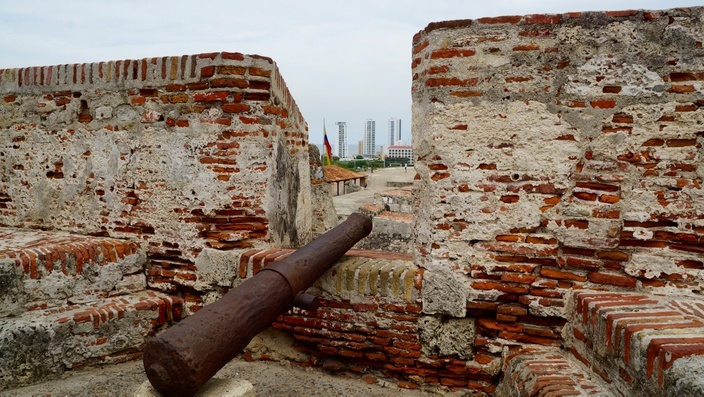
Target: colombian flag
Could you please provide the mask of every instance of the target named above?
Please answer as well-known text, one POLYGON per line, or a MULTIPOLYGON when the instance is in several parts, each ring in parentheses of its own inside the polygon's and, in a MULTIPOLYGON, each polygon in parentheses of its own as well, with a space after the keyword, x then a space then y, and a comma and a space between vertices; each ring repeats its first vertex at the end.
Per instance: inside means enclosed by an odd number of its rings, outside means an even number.
POLYGON ((332 148, 329 142, 327 135, 325 125, 324 127, 324 145, 327 164, 327 165, 331 165, 332 157, 332 148))

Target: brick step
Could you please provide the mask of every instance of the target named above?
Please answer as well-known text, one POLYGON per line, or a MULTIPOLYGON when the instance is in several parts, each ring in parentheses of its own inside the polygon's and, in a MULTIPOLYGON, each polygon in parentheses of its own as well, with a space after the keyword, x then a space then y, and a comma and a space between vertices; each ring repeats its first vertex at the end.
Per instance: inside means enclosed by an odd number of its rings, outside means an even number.
POLYGON ((94 301, 103 298, 145 290, 146 282, 143 270, 146 262, 146 254, 139 242, 101 237, 85 236, 66 233, 8 228, 0 228, 0 285, 8 286, 0 289, 0 318, 11 315, 18 315, 28 310, 36 310, 94 301))
POLYGON ((507 357, 504 366, 504 375, 496 391, 497 396, 527 397, 548 396, 620 396, 595 374, 591 372, 571 356, 569 352, 559 348, 530 347, 513 350, 507 357))
POLYGON ((82 366, 116 363, 134 359, 140 356, 145 340, 166 324, 181 319, 183 303, 180 298, 149 291, 145 291, 126 295, 102 299, 96 302, 30 311, 15 317, 0 318, 0 390, 26 385, 58 376, 66 370, 82 366))
POLYGON ((413 221, 413 215, 405 212, 400 212, 384 211, 373 217, 373 229, 369 236, 359 242, 355 247, 359 249, 391 251, 402 253, 411 253, 411 241, 413 221))
POLYGON ((697 371, 704 360, 704 300, 694 297, 665 296, 635 293, 593 291, 576 293, 574 299, 575 306, 569 332, 573 335, 572 353, 607 381, 612 383, 625 395, 636 392, 645 395, 680 395, 683 390, 696 391, 693 395, 704 395, 704 377, 688 375, 697 371))
POLYGON ((412 189, 412 186, 409 186, 401 188, 388 190, 375 194, 375 201, 389 211, 407 213, 409 214, 413 212, 413 205, 414 201, 412 189))
POLYGON ((368 203, 370 204, 365 204, 359 207, 358 212, 374 217, 379 214, 385 211, 384 207, 380 205, 376 204, 374 204, 368 203))

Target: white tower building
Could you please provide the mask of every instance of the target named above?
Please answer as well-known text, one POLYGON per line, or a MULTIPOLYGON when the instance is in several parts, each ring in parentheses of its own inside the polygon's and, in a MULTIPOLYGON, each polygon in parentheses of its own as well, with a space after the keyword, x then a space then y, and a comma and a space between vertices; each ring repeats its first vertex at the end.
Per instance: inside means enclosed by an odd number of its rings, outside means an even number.
POLYGON ((402 139, 401 134, 401 120, 399 119, 392 118, 389 119, 388 126, 388 146, 398 145, 402 139))
POLYGON ((346 122, 337 122, 335 123, 338 128, 338 141, 337 154, 341 159, 348 157, 347 129, 346 122))
POLYGON ((364 133, 364 155, 375 155, 375 121, 370 119, 365 120, 364 133))

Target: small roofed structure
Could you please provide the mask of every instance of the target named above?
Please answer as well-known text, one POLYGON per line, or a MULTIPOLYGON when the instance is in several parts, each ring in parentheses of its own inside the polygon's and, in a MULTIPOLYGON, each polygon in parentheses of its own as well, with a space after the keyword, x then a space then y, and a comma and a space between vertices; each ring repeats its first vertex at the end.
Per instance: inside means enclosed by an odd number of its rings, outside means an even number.
POLYGON ((324 176, 325 182, 329 184, 331 189, 332 196, 337 196, 359 190, 359 188, 366 187, 367 183, 367 175, 359 173, 334 165, 330 165, 328 166, 323 166, 324 176), (352 186, 358 186, 358 188, 352 188, 352 186))

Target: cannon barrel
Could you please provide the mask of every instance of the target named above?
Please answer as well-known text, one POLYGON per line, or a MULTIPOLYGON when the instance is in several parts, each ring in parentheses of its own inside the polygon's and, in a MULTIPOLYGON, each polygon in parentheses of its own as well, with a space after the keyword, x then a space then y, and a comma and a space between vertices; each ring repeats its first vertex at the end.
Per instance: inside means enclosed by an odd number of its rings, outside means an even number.
MULTIPOLYGON (((146 374, 153 387, 165 396, 191 396, 226 364, 244 349, 255 336, 269 326, 280 315, 292 308, 295 298, 309 287, 355 244, 372 231, 371 217, 356 212, 339 225, 312 242, 294 252, 286 258, 273 262, 261 271, 224 295, 221 299, 205 307, 147 342, 144 350, 143 361, 146 374)), ((306 301, 305 297, 297 299, 306 301)))

